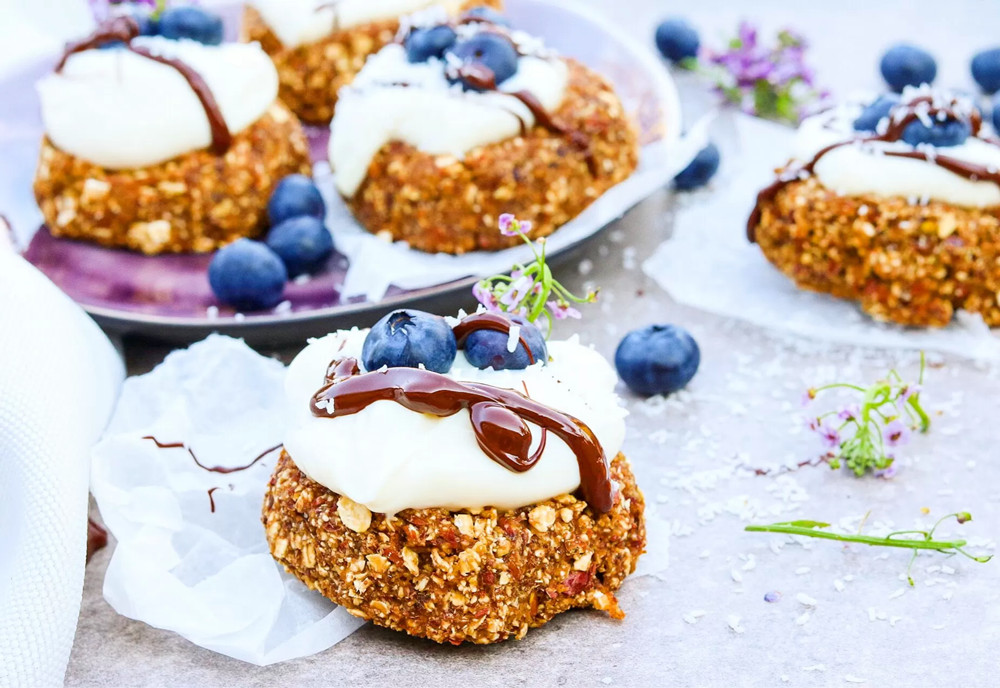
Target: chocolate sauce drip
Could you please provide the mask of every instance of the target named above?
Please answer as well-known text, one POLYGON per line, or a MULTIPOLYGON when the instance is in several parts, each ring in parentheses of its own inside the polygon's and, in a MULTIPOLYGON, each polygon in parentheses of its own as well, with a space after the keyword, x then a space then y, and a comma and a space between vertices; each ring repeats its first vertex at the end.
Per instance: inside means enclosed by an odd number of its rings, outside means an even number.
POLYGON ((180 442, 170 443, 162 443, 153 436, 145 436, 141 439, 153 441, 159 449, 185 449, 199 468, 209 472, 221 474, 229 474, 246 470, 252 467, 268 455, 282 448, 283 445, 279 444, 264 451, 249 463, 243 466, 233 467, 209 467, 202 464, 198 459, 191 448, 185 444, 180 442))
POLYGON ((334 11, 332 28, 331 33, 335 33, 340 31, 340 25, 341 19, 339 10, 339 6, 343 0, 331 0, 333 1, 321 3, 315 8, 315 12, 319 12, 326 9, 333 9, 334 11))
MULTIPOLYGON (((907 126, 921 118, 922 104, 930 105, 925 112, 932 119, 943 113, 947 119, 961 120, 963 116, 951 106, 935 107, 931 96, 922 96, 906 104, 906 112, 901 116, 895 116, 890 112, 888 126, 883 134, 856 138, 832 144, 820 150, 806 163, 792 166, 781 172, 773 182, 758 193, 756 204, 747 221, 747 238, 753 244, 756 240, 756 229, 761 219, 761 205, 771 201, 784 186, 794 181, 806 178, 814 173, 815 166, 826 154, 841 147, 854 144, 862 145, 874 142, 896 142, 900 140, 907 126)), ((923 151, 880 151, 886 157, 898 157, 926 161, 972 181, 989 181, 1000 186, 1000 172, 981 165, 943 155, 929 154, 923 151)), ((982 124, 981 114, 974 108, 968 118, 972 136, 994 145, 1000 145, 997 140, 978 137, 982 124)))
POLYGON ((538 449, 530 454, 531 434, 526 422, 533 423, 561 438, 577 456, 583 497, 593 509, 601 513, 609 512, 615 502, 615 492, 611 478, 609 462, 593 432, 580 420, 534 401, 515 391, 478 383, 456 381, 444 375, 421 369, 394 368, 359 375, 357 360, 346 358, 331 362, 324 385, 310 400, 312 415, 322 418, 333 418, 357 414, 379 400, 393 401, 412 411, 445 418, 468 409, 479 446, 489 458, 513 472, 526 472, 537 464, 545 445, 544 434, 538 449))
MULTIPOLYGON (((474 331, 486 329, 503 333, 509 336, 512 325, 517 324, 502 315, 495 313, 484 312, 465 317, 453 330, 458 348, 463 348, 466 340, 474 331)), ((525 338, 519 334, 519 342, 526 352, 531 364, 536 362, 533 354, 525 338)))
POLYGON ((104 528, 92 520, 88 518, 88 534, 86 554, 86 562, 89 562, 94 554, 108 545, 108 533, 104 528))
POLYGON ((211 90, 201 75, 188 65, 180 60, 152 54, 147 48, 132 46, 132 40, 141 34, 137 23, 131 16, 116 17, 101 25, 88 37, 80 41, 68 45, 55 69, 56 73, 61 72, 70 56, 77 53, 97 48, 110 42, 119 41, 125 44, 126 49, 136 54, 173 68, 182 75, 198 98, 204 110, 210 127, 212 140, 210 150, 217 155, 223 155, 232 144, 232 135, 211 90))
POLYGON ((210 512, 215 514, 216 508, 215 502, 214 500, 213 493, 219 489, 218 487, 214 487, 207 490, 207 494, 210 502, 210 512))
MULTIPOLYGON (((528 91, 523 90, 505 94, 516 98, 525 105, 535 118, 537 124, 558 135, 566 137, 574 147, 584 153, 588 168, 593 176, 597 176, 599 169, 588 138, 584 133, 557 123, 534 95, 528 91)), ((488 67, 479 63, 465 63, 458 68, 458 74, 467 84, 480 91, 498 91, 494 72, 488 67)), ((520 117, 522 136, 527 133, 524 121, 520 117)))

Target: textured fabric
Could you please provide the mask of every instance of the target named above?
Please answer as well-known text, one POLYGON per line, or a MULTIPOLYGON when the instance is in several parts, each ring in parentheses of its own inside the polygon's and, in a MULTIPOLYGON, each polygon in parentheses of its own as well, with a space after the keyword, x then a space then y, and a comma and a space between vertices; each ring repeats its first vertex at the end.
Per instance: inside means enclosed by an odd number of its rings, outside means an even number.
POLYGON ((88 482, 88 453, 109 418, 124 375, 123 365, 113 346, 88 316, 41 274, 22 259, 0 248, 0 687, 61 685, 73 642, 82 593, 87 535, 88 482))

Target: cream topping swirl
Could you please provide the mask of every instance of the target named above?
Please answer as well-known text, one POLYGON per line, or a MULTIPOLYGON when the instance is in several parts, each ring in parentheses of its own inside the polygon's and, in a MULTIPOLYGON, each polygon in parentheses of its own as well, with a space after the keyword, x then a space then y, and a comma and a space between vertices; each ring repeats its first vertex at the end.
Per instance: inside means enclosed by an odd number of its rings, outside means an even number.
MULTIPOLYGON (((845 145, 826 153, 815 165, 814 174, 824 186, 842 195, 857 195, 872 194, 883 197, 898 196, 911 199, 932 199, 967 207, 983 207, 1000 205, 1000 187, 991 181, 972 181, 927 161, 881 155, 884 151, 912 151, 917 149, 903 141, 891 142, 876 141, 862 145, 845 145)), ((852 124, 865 108, 856 104, 843 104, 831 110, 809 118, 802 122, 796 136, 793 152, 795 158, 804 163, 812 159, 816 153, 828 146, 858 137, 852 124)), ((1000 146, 970 136, 962 145, 931 149, 921 146, 919 150, 931 150, 940 155, 978 164, 987 168, 1000 169, 1000 146)))
POLYGON ((568 67, 564 61, 556 57, 520 56, 516 74, 498 85, 499 92, 465 92, 460 85, 450 85, 445 75, 445 62, 433 58, 423 63, 409 64, 404 46, 392 43, 370 58, 351 86, 341 89, 335 115, 331 125, 329 152, 331 166, 336 174, 336 186, 343 196, 353 196, 364 180, 370 163, 381 148, 392 141, 402 141, 430 155, 450 155, 461 159, 474 148, 520 135, 522 121, 529 129, 536 120, 530 110, 518 99, 508 94, 523 90, 532 93, 548 112, 557 111, 563 100, 568 80, 568 67))
MULTIPOLYGON (((535 466, 524 473, 513 473, 488 457, 478 445, 467 410, 443 418, 417 413, 391 401, 377 401, 357 414, 332 418, 312 416, 309 402, 323 383, 327 368, 334 359, 352 357, 359 359, 368 330, 353 329, 312 341, 291 363, 285 380, 290 424, 284 446, 298 467, 313 480, 379 513, 393 514, 408 508, 518 508, 577 490, 581 481, 576 455, 561 439, 548 432, 543 454, 535 466)), ((580 419, 592 429, 610 460, 621 449, 625 433, 624 412, 614 391, 618 378, 606 359, 574 338, 548 343, 550 362, 515 371, 479 370, 469 364, 460 350, 448 377, 459 381, 478 382, 529 393, 532 399, 580 419)), ((540 445, 541 429, 530 423, 533 452, 540 445)))
MULTIPOLYGON (((45 132, 56 147, 108 170, 139 168, 161 163, 183 154, 208 147, 212 141, 211 129, 204 108, 189 84, 176 69, 122 49, 87 50, 70 56, 61 72, 50 74, 37 83, 45 132)), ((258 120, 277 98, 278 78, 273 63, 257 44, 229 43, 211 47, 190 40, 174 41, 156 37, 135 38, 133 45, 146 47, 154 54, 179 59, 199 73, 210 89, 232 134, 236 134, 258 120)))
POLYGON ((292 48, 315 42, 337 30, 345 30, 383 20, 396 18, 435 5, 443 6, 450 14, 457 14, 464 0, 339 0, 335 2, 330 0, 250 0, 250 4, 254 7, 286 48, 292 48))

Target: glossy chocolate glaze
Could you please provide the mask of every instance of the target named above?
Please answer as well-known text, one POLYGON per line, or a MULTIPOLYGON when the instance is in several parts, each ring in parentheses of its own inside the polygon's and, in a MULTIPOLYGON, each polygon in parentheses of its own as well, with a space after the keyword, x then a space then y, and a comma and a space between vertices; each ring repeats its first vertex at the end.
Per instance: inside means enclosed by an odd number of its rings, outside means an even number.
POLYGON ((334 418, 357 414, 378 401, 393 401, 412 411, 445 418, 468 409, 479 446, 489 458, 513 472, 525 472, 536 466, 544 448, 544 440, 535 452, 529 453, 532 436, 526 422, 533 423, 563 439, 576 456, 580 472, 582 496, 599 513, 610 512, 615 500, 609 462, 593 432, 580 420, 534 401, 515 391, 478 383, 456 381, 444 375, 425 370, 410 368, 392 368, 360 375, 356 359, 347 358, 333 361, 324 384, 309 402, 312 415, 321 418, 334 418))
MULTIPOLYGON (((807 178, 814 173, 815 165, 828 153, 843 146, 855 144, 860 145, 873 142, 896 142, 900 140, 907 126, 921 118, 918 109, 921 105, 928 105, 926 113, 932 120, 943 114, 944 118, 961 120, 962 116, 950 105, 943 107, 933 107, 933 97, 923 96, 896 108, 904 108, 900 113, 895 109, 890 112, 888 125, 884 133, 874 136, 863 136, 830 145, 817 152, 812 159, 803 164, 793 165, 782 171, 772 183, 759 192, 755 206, 748 219, 747 226, 747 238, 752 243, 756 241, 756 229, 760 222, 762 204, 772 201, 779 191, 788 183, 807 178)), ((926 161, 972 181, 989 181, 1000 186, 1000 172, 982 165, 961 160, 944 155, 932 154, 919 150, 909 151, 881 151, 882 155, 926 161)), ((973 109, 968 119, 972 136, 997 146, 997 140, 980 137, 982 119, 978 109, 973 109)))
POLYGON ((232 137, 218 104, 205 80, 192 67, 177 59, 155 55, 145 48, 132 45, 132 40, 140 35, 138 23, 131 17, 121 15, 102 24, 90 35, 82 40, 68 45, 54 71, 60 72, 71 55, 88 50, 94 49, 111 42, 119 41, 125 44, 125 48, 136 54, 173 68, 182 75, 198 98, 204 110, 210 127, 212 140, 210 150, 217 155, 223 155, 232 144, 232 137))

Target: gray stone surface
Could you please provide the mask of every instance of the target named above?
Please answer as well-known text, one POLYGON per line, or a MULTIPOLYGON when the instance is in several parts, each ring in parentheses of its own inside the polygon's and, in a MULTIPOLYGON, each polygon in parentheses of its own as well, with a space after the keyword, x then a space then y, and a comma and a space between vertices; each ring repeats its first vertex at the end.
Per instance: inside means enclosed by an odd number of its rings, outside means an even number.
MULTIPOLYGON (((609 357, 625 331, 653 322, 676 322, 690 328, 703 347, 703 366, 688 393, 657 406, 626 395, 631 414, 625 451, 635 464, 648 500, 674 524, 670 541, 671 567, 662 575, 627 582, 619 596, 628 618, 616 623, 594 612, 569 612, 521 641, 490 647, 444 647, 369 626, 323 654, 262 669, 203 650, 174 635, 119 616, 102 600, 101 586, 111 549, 100 552, 88 568, 82 612, 66 684, 97 686, 150 685, 456 685, 781 685, 842 685, 854 679, 885 686, 996 685, 996 648, 1000 642, 1000 566, 935 555, 921 556, 914 565, 915 589, 898 578, 906 569, 909 553, 821 541, 777 547, 777 536, 743 533, 747 518, 769 521, 809 518, 837 521, 871 512, 870 520, 907 528, 957 510, 970 509, 977 520, 960 528, 962 536, 996 538, 1000 530, 1000 471, 998 451, 999 371, 953 357, 936 357, 924 398, 937 413, 933 430, 903 450, 899 475, 890 482, 812 467, 779 478, 745 475, 735 465, 764 466, 816 456, 820 447, 803 429, 799 400, 804 387, 834 378, 869 381, 896 364, 904 375, 916 374, 914 355, 840 348, 770 335, 754 328, 677 306, 642 273, 638 265, 669 232, 672 200, 664 194, 649 200, 576 254, 559 272, 575 288, 587 279, 604 287, 602 305, 588 308, 583 321, 559 324, 558 337, 575 331, 609 357), (778 603, 766 604, 762 596, 773 589, 784 594, 778 603), (811 611, 795 599, 800 592, 817 600, 811 611), (685 613, 705 611, 695 624, 684 622, 685 613), (739 616, 739 634, 728 625, 732 615, 739 616), (853 577, 839 593, 833 583, 853 577)), ((752 13, 768 26, 795 25, 813 39, 821 78, 839 90, 877 84, 874 67, 880 48, 895 39, 912 38, 936 49, 945 83, 965 86, 968 55, 997 36, 998 16, 983 3, 861 2, 846 0, 803 10, 804 3, 756 2, 752 13)), ((660 13, 689 14, 708 36, 721 38, 748 9, 732 0, 704 0, 695 8, 664 7, 653 0, 589 1, 645 41, 660 13)), ((145 372, 162 359, 167 348, 135 340, 125 344, 131 373, 145 372)), ((273 352, 289 359, 295 350, 273 352)))

